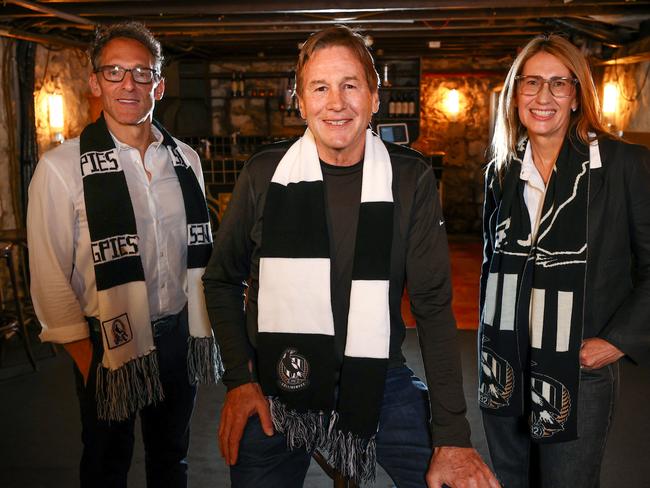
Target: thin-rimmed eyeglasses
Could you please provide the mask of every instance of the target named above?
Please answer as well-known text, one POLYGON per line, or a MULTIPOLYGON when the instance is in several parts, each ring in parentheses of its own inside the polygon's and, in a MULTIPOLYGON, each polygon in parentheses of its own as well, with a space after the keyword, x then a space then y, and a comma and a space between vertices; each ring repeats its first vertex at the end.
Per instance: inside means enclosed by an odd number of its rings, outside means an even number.
POLYGON ((550 92, 555 98, 565 98, 569 97, 573 94, 578 81, 577 79, 570 77, 552 77, 547 79, 537 75, 520 75, 515 77, 520 94, 531 96, 537 95, 541 90, 544 84, 548 84, 550 92))
POLYGON ((118 65, 108 65, 104 66, 101 66, 95 70, 95 73, 101 72, 105 80, 109 82, 122 82, 127 72, 131 72, 131 76, 136 83, 145 84, 150 83, 159 76, 157 71, 151 68, 137 67, 129 69, 118 65))

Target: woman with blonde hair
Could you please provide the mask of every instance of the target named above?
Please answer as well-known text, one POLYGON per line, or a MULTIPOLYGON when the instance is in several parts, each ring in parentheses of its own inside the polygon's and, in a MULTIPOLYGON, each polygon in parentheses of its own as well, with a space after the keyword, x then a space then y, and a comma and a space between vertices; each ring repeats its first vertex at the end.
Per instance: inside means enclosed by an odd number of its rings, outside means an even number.
POLYGON ((599 120, 599 101, 588 63, 578 49, 559 35, 544 35, 531 40, 514 60, 501 93, 490 162, 486 175, 484 214, 484 259, 481 278, 481 320, 479 338, 479 398, 487 440, 494 468, 504 487, 597 487, 605 444, 617 397, 619 361, 624 356, 636 363, 647 363, 650 356, 650 151, 611 136, 599 120))

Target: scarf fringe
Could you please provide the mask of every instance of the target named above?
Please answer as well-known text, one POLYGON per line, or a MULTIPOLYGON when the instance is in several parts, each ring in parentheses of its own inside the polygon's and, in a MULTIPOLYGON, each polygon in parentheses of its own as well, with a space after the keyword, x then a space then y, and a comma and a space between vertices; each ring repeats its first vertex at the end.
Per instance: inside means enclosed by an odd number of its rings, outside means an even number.
POLYGON ((376 469, 376 446, 375 435, 368 439, 363 439, 347 431, 347 433, 337 430, 334 437, 325 449, 328 454, 328 462, 332 465, 345 477, 357 481, 374 482, 376 469))
POLYGON ((98 418, 102 420, 115 421, 123 421, 139 410, 147 406, 163 400, 164 396, 162 385, 160 381, 158 359, 155 349, 148 354, 129 361, 114 371, 104 367, 100 363, 97 368, 97 376, 96 393, 98 418))
POLYGON ((276 398, 270 398, 270 409, 275 430, 284 434, 287 440, 287 447, 291 449, 303 447, 309 452, 318 449, 323 452, 328 462, 332 466, 345 477, 358 483, 363 482, 374 482, 376 473, 376 441, 374 435, 369 439, 361 438, 349 432, 343 432, 337 428, 339 416, 337 412, 332 411, 328 420, 326 412, 309 412, 301 413, 294 410, 290 410, 276 398))
POLYGON ((194 337, 190 336, 188 339, 188 354, 187 363, 188 377, 190 384, 194 385, 199 384, 215 384, 219 381, 223 374, 224 368, 216 342, 213 336, 205 337, 194 337))

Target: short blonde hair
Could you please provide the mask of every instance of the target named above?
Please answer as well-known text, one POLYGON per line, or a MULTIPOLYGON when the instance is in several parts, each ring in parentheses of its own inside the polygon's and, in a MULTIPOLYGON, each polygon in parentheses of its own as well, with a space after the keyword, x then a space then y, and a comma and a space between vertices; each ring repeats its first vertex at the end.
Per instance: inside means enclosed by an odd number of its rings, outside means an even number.
POLYGON ((296 68, 296 92, 301 95, 304 88, 303 83, 303 75, 305 67, 310 58, 319 50, 325 48, 335 46, 346 47, 355 55, 362 65, 366 76, 366 80, 371 93, 377 92, 380 82, 379 77, 374 64, 374 60, 365 43, 364 39, 360 34, 345 26, 334 26, 312 34, 301 47, 296 68))
POLYGON ((536 37, 527 43, 514 61, 506 77, 499 99, 494 133, 490 149, 491 156, 496 165, 497 170, 501 171, 516 153, 516 146, 520 139, 526 135, 526 129, 519 119, 516 105, 514 101, 516 94, 516 77, 520 75, 526 62, 539 52, 545 52, 558 58, 571 72, 578 81, 576 88, 577 111, 571 113, 569 133, 575 131, 583 143, 589 143, 589 132, 595 133, 597 137, 608 131, 600 120, 600 104, 589 65, 584 55, 569 41, 559 35, 551 34, 536 37))

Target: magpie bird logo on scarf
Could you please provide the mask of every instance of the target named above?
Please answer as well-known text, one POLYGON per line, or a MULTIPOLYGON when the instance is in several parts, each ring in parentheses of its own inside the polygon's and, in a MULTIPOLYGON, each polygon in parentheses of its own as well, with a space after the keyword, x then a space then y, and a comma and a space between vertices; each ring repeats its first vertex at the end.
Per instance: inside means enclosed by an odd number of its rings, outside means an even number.
POLYGON ((293 391, 307 387, 309 383, 310 366, 307 360, 304 356, 298 354, 298 351, 294 348, 287 348, 278 363, 277 371, 278 377, 278 386, 284 390, 293 391))
POLYGON ((113 349, 129 342, 133 339, 133 334, 127 313, 123 314, 118 317, 109 320, 102 323, 102 326, 109 349, 113 349))

